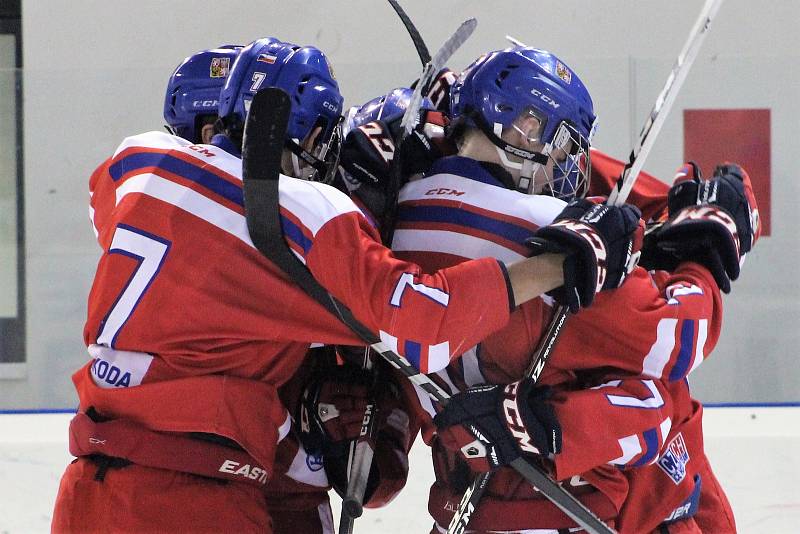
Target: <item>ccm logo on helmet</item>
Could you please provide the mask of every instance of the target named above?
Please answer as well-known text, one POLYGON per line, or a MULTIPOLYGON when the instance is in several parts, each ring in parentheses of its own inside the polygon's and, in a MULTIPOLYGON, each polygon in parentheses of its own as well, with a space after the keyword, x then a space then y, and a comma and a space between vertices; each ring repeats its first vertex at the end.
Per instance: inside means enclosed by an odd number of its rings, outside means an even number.
POLYGON ((212 107, 216 108, 219 107, 218 100, 196 100, 192 102, 192 107, 200 107, 207 108, 212 107))
POLYGON ((559 108, 561 106, 556 101, 549 96, 542 93, 536 89, 532 89, 531 94, 537 97, 548 104, 555 109, 559 108))
POLYGON ((338 109, 337 105, 327 101, 323 101, 323 107, 335 113, 338 113, 338 109))

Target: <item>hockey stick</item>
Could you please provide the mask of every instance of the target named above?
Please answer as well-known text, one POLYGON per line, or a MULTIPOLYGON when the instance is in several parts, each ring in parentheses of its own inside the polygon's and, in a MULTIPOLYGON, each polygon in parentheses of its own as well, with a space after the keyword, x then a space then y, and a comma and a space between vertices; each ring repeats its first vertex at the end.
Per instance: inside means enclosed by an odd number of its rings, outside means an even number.
POLYGON ((401 120, 401 133, 396 148, 390 171, 390 180, 386 203, 387 207, 381 226, 382 237, 385 244, 390 245, 392 240, 397 209, 397 199, 402 180, 400 156, 400 148, 405 139, 411 134, 419 119, 423 93, 427 90, 434 77, 445 64, 456 50, 470 37, 477 25, 477 21, 473 18, 464 21, 424 67, 401 120))
POLYGON ((724 0, 706 0, 698 18, 695 23, 684 46, 674 64, 665 84, 654 105, 640 133, 637 143, 631 151, 629 161, 625 166, 615 187, 609 195, 608 203, 614 205, 620 205, 625 202, 650 152, 680 89, 692 65, 707 34, 712 20, 716 15, 724 0))
MULTIPOLYGON (((712 20, 721 6, 723 0, 707 0, 681 51, 663 88, 641 131, 637 143, 631 151, 630 158, 609 197, 607 203, 613 205, 622 205, 631 191, 657 136, 694 61, 712 20)), ((536 382, 560 334, 570 312, 566 306, 559 306, 548 328, 547 332, 540 342, 535 356, 525 375, 536 382)), ((448 534, 463 532, 488 483, 489 474, 485 473, 478 476, 464 494, 461 503, 448 528, 448 534)), ((528 46, 516 38, 506 35, 506 39, 515 46, 528 46)))
POLYGON ((396 0, 388 0, 390 4, 401 20, 408 32, 410 36, 421 61, 423 66, 431 61, 431 57, 427 47, 419 32, 404 10, 396 0))
MULTIPOLYGON (((427 376, 421 373, 405 358, 397 354, 377 336, 355 318, 350 310, 327 292, 317 281, 287 246, 283 238, 279 209, 280 166, 286 128, 291 107, 288 95, 278 88, 267 88, 254 95, 245 124, 242 158, 245 213, 247 224, 254 246, 268 259, 287 274, 302 289, 340 320, 413 383, 442 405, 446 405, 449 395, 427 376)), ((520 458, 511 465, 530 483, 539 488, 543 494, 590 532, 599 532, 589 526, 599 521, 575 498, 552 480, 539 468, 520 458)))
MULTIPOLYGON (((363 501, 374 454, 374 450, 370 442, 373 437, 375 428, 376 410, 375 402, 371 398, 366 407, 358 439, 351 441, 348 458, 348 479, 346 493, 342 500, 342 512, 340 516, 339 534, 351 534, 354 520, 363 514, 363 501)), ((371 347, 364 347, 362 369, 371 370, 373 366, 370 356, 371 347)), ((372 372, 373 382, 370 395, 374 395, 377 376, 377 372, 372 372)))

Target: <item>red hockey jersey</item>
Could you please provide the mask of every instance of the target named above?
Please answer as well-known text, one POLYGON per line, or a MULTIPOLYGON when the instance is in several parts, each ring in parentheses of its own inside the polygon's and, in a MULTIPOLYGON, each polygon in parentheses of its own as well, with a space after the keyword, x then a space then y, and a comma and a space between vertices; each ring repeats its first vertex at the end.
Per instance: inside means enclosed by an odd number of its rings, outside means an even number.
MULTIPOLYGON (((93 360, 89 381, 76 377, 82 407, 92 400, 103 416, 132 418, 155 430, 223 434, 245 446, 270 435, 282 438, 290 421, 280 402, 273 402, 269 422, 245 403, 233 406, 224 387, 169 401, 170 384, 191 384, 196 377, 233 377, 271 386, 270 396, 296 372, 312 342, 353 345, 362 343, 350 330, 307 295, 255 249, 248 234, 244 214, 240 159, 213 145, 196 145, 166 133, 150 132, 125 139, 113 155, 92 174, 90 186, 92 223, 103 251, 89 296, 84 338, 93 360), (159 392, 150 398, 188 408, 162 418, 163 408, 143 405, 157 383, 159 392), (97 389, 135 390, 137 395, 97 395, 97 389)), ((402 339, 406 345, 446 361, 505 324, 509 316, 509 292, 502 264, 488 258, 425 275, 417 265, 396 259, 379 242, 378 234, 348 197, 329 186, 280 176, 279 199, 287 243, 325 288, 353 311, 356 318, 386 339, 402 339)), ((259 458, 274 452, 275 442, 259 458)), ((192 390, 175 386, 176 394, 192 390)))
MULTIPOLYGON (((599 294, 594 305, 571 318, 540 379, 541 383, 560 386, 553 402, 563 430, 563 451, 553 459, 554 476, 565 481, 588 506, 605 519, 615 517, 627 494, 628 482, 619 468, 654 463, 671 429, 673 409, 667 383, 681 380, 702 362, 718 340, 722 299, 711 275, 701 266, 685 262, 675 273, 654 278, 642 269, 636 269, 620 289, 599 294)), ((503 188, 496 178, 476 161, 452 156, 436 163, 427 178, 407 184, 402 191, 393 248, 398 256, 431 268, 438 268, 489 254, 510 263, 528 255, 522 241, 560 212, 564 203, 551 197, 525 195, 503 188)), ((508 325, 447 366, 428 366, 443 386, 453 392, 481 382, 506 383, 521 378, 542 333, 553 313, 552 302, 546 297, 524 304, 514 312, 508 325)), ((478 529, 562 528, 574 524, 526 485, 515 473, 502 469, 493 478, 482 503, 469 525, 478 529)), ((430 511, 440 525, 446 525, 459 500, 461 487, 447 480, 447 469, 436 459, 438 480, 431 490, 430 511)), ((424 426, 425 438, 436 447, 433 425, 424 426)), ((434 413, 431 403, 419 393, 420 406, 429 414, 434 413)))

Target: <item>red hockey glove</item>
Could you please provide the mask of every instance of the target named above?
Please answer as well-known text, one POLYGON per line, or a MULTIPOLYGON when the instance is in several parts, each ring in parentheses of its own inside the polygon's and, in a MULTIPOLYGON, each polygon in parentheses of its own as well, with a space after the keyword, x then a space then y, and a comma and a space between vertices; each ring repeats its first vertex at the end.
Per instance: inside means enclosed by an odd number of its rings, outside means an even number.
POLYGON ((405 481, 408 468, 406 454, 410 447, 409 416, 402 406, 398 387, 389 373, 381 373, 376 387, 372 387, 373 378, 371 373, 349 364, 345 364, 329 369, 324 375, 312 380, 302 394, 299 408, 300 438, 307 451, 322 453, 325 470, 331 484, 340 495, 346 494, 349 473, 348 468, 349 444, 360 436, 367 405, 372 405, 372 415, 375 419, 375 427, 370 444, 375 454, 369 475, 364 502, 368 503, 374 494, 378 500, 400 489, 405 481), (378 486, 386 486, 382 491, 378 486))
POLYGON ((750 251, 760 235, 760 222, 749 176, 741 167, 735 164, 725 164, 717 167, 711 180, 703 180, 696 164, 689 162, 679 170, 668 197, 669 221, 649 234, 643 265, 650 269, 674 270, 681 261, 693 261, 704 265, 713 275, 720 289, 726 293, 730 292, 730 281, 738 278, 745 254, 750 251))
POLYGON ((561 428, 552 406, 547 401, 551 394, 548 387, 536 388, 532 380, 524 379, 504 386, 498 385, 475 386, 452 397, 446 406, 434 419, 439 439, 446 448, 460 452, 473 471, 489 471, 509 463, 524 454, 539 455, 558 454, 561 449, 561 428))
POLYGON ((638 208, 627 204, 620 207, 603 204, 603 197, 584 198, 571 201, 552 224, 541 228, 526 242, 531 248, 534 255, 548 252, 563 253, 567 256, 564 262, 564 286, 555 290, 551 294, 560 304, 565 305, 574 313, 592 303, 595 293, 605 289, 618 288, 637 264, 645 227, 638 208))

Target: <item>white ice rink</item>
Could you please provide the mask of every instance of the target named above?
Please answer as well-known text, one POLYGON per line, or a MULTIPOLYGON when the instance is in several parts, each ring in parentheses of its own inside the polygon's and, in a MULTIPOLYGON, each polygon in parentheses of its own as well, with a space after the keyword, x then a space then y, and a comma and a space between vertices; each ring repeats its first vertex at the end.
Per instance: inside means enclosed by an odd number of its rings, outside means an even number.
MULTIPOLYGON (((797 481, 800 476, 800 408, 771 407, 767 408, 711 408, 706 410, 705 423, 706 447, 717 474, 731 499, 740 533, 800 534, 800 493, 797 489, 797 481)), ((65 465, 71 460, 66 445, 68 414, 0 414, 0 534, 48 533, 52 508, 60 476, 65 465)), ((412 451, 410 482, 402 494, 384 510, 368 511, 356 524, 356 532, 393 534, 426 533, 431 529, 425 503, 432 475, 424 446, 417 445, 412 451)))

